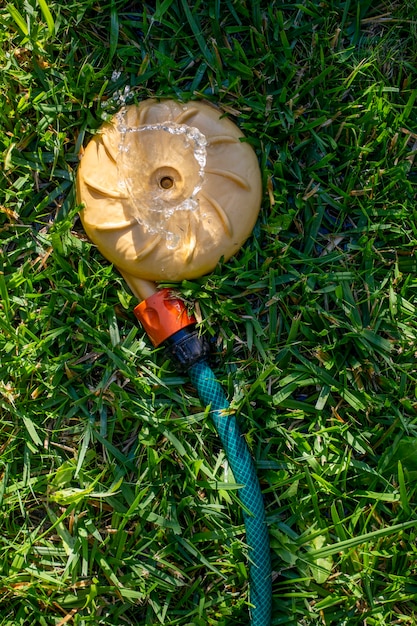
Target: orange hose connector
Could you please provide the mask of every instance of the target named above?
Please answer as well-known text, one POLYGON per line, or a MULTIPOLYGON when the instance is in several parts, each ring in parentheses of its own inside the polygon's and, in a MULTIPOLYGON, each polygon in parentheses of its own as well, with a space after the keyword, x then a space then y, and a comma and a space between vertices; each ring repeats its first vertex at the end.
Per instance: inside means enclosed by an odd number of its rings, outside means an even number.
POLYGON ((141 323, 146 331, 153 345, 156 347, 163 343, 166 339, 185 327, 196 323, 196 319, 187 312, 184 302, 173 295, 171 290, 167 289, 163 289, 139 303, 134 309, 134 314, 141 323))

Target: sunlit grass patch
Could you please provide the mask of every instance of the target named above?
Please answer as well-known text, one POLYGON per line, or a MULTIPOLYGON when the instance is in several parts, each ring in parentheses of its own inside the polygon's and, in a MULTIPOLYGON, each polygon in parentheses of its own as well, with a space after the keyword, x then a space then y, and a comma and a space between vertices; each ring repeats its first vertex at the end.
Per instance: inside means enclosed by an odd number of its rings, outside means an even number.
POLYGON ((214 371, 229 395, 256 462, 266 502, 274 571, 274 625, 378 626, 416 623, 416 334, 416 160, 417 141, 416 26, 414 2, 209 2, 192 4, 179 0, 153 3, 12 1, 0 9, 1 178, 0 221, 0 479, 0 624, 115 624, 230 625, 248 622, 247 549, 236 490, 210 420, 186 377, 176 373, 163 351, 153 349, 130 313, 135 303, 122 279, 85 238, 77 214, 73 185, 80 152, 93 133, 120 105, 149 97, 204 98, 219 105, 239 124, 260 158, 264 187, 262 211, 254 233, 238 256, 205 277, 175 286, 187 301, 196 305, 202 331, 211 342, 214 371))

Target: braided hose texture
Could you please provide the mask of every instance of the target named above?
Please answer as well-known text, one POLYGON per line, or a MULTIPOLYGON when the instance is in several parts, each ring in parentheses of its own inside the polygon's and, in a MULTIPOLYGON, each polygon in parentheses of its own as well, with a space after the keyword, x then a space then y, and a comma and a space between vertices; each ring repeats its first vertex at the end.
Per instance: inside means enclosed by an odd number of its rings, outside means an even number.
POLYGON ((247 543, 250 549, 249 558, 251 563, 250 572, 250 601, 253 606, 250 612, 252 626, 270 626, 271 620, 272 589, 270 551, 268 531, 265 518, 265 510, 260 486, 252 459, 245 441, 241 434, 235 418, 230 412, 229 403, 221 387, 207 363, 203 361, 193 365, 189 371, 190 378, 198 393, 202 404, 211 408, 210 414, 220 438, 236 481, 243 486, 238 493, 244 508, 243 513, 247 543))

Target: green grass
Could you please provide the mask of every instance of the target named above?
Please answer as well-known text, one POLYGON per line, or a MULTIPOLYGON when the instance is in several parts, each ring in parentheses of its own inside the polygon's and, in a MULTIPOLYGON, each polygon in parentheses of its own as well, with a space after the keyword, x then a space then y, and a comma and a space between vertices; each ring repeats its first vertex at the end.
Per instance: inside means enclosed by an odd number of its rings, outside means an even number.
POLYGON ((229 626, 247 624, 248 578, 244 529, 239 506, 215 432, 187 379, 176 374, 163 352, 152 348, 131 314, 134 301, 120 277, 85 238, 77 213, 73 185, 80 148, 119 105, 155 96, 218 102, 243 129, 260 158, 265 190, 259 224, 240 254, 208 276, 177 287, 186 299, 197 304, 203 320, 201 329, 211 341, 215 371, 231 398, 257 465, 266 503, 274 570, 273 626, 384 626, 417 624, 416 480, 417 476, 417 172, 417 22, 412 0, 292 2, 162 0, 158 2, 13 0, 0 8, 0 147, 2 154, 0 212, 0 419, 0 626, 76 624, 229 626))

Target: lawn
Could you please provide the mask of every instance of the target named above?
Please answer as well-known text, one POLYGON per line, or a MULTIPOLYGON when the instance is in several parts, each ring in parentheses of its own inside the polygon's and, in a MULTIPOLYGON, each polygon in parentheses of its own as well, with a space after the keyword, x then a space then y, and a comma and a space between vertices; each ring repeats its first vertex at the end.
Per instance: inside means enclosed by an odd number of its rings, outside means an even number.
POLYGON ((417 624, 417 205, 417 14, 414 0, 303 0, 296 2, 244 0, 163 0, 145 3, 131 0, 11 0, 0 7, 0 148, 2 152, 0 210, 0 626, 126 625, 227 626, 248 624, 248 553, 239 501, 218 436, 186 375, 178 374, 162 349, 154 349, 131 313, 136 302, 120 275, 85 237, 73 188, 80 152, 99 127, 124 104, 149 98, 202 99, 218 104, 241 129, 259 157, 264 188, 261 212, 253 234, 239 254, 209 275, 174 287, 197 312, 201 331, 211 344, 211 363, 230 400, 254 458, 265 501, 273 564, 273 626, 384 626, 417 624))

